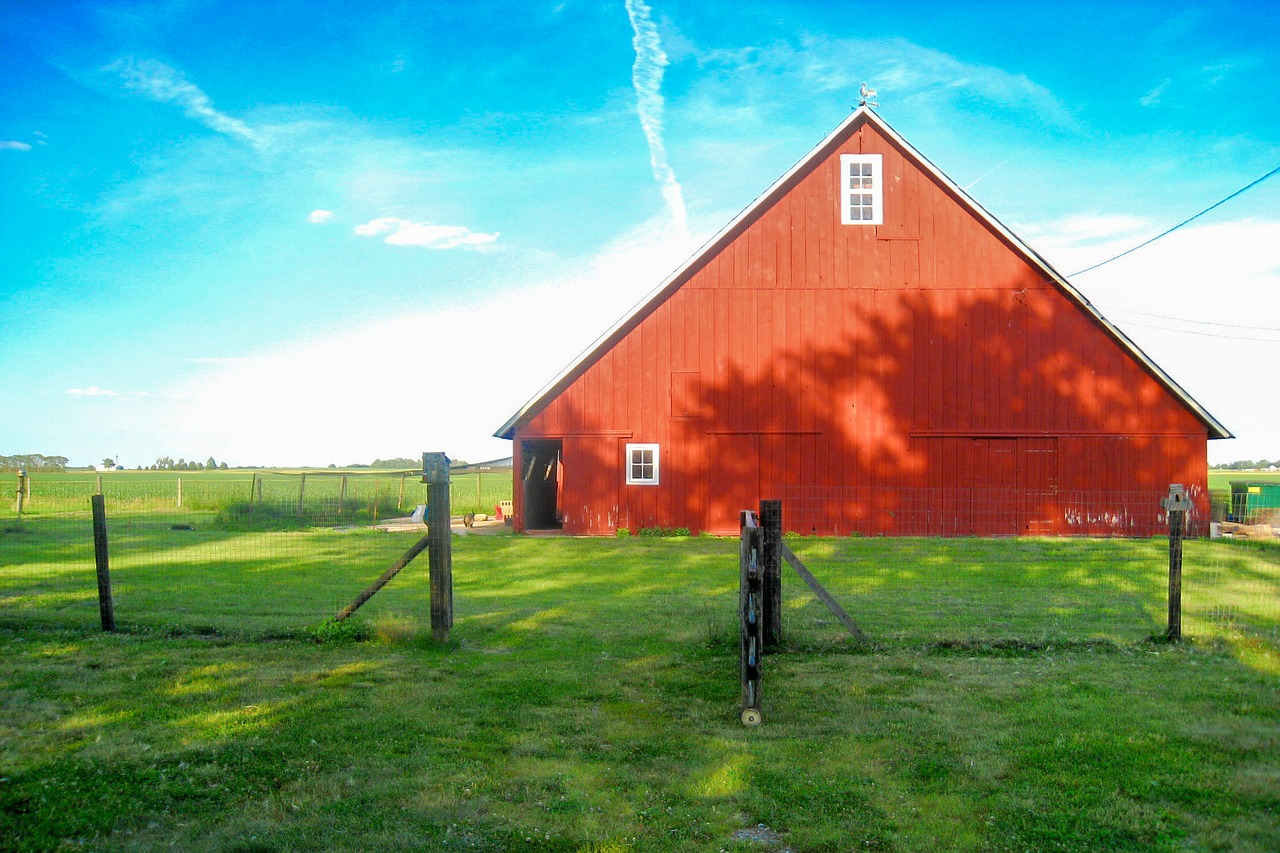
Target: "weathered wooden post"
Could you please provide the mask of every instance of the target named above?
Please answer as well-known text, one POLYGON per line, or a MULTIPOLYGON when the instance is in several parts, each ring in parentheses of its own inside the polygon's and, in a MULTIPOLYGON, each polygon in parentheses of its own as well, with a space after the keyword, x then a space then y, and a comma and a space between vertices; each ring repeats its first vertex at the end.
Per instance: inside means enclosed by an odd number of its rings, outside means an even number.
POLYGON ((17 473, 18 483, 15 501, 15 511, 20 522, 25 498, 27 492, 27 473, 25 468, 20 468, 17 473))
POLYGON ((781 642, 782 618, 781 563, 782 505, 780 500, 761 500, 760 505, 760 522, 763 532, 762 558, 763 632, 763 641, 766 649, 776 649, 781 642))
POLYGON ((431 600, 431 619, 433 638, 438 642, 446 642, 453 623, 449 475, 449 459, 445 453, 423 453, 423 481, 428 487, 427 505, 428 547, 431 600))
POLYGON ((111 632, 115 630, 114 611, 108 560, 108 546, 104 497, 100 494, 91 496, 95 558, 102 630, 111 632))
POLYGON ((744 725, 757 726, 762 722, 761 701, 761 678, 764 649, 763 636, 763 617, 761 555, 762 531, 753 512, 748 509, 740 514, 740 592, 739 599, 740 621, 740 719, 744 725))
POLYGON ((1189 497, 1181 484, 1170 484, 1167 498, 1161 501, 1162 508, 1167 511, 1170 531, 1169 538, 1168 622, 1166 632, 1166 638, 1171 641, 1179 641, 1182 636, 1181 603, 1182 573, 1182 547, 1185 525, 1185 515, 1190 503, 1189 497))
POLYGON ((304 502, 306 478, 306 473, 300 473, 300 482, 297 503, 297 516, 300 520, 304 514, 304 502))

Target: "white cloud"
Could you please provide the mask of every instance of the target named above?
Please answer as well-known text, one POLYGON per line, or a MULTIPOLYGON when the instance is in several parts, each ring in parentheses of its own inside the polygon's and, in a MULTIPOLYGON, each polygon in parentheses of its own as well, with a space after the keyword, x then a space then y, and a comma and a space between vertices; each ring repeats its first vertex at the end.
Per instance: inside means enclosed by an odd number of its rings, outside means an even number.
POLYGON ((126 88, 158 102, 176 104, 184 109, 185 114, 218 133, 236 137, 255 143, 261 142, 258 134, 244 122, 214 108, 211 99, 199 88, 185 79, 180 72, 156 60, 124 57, 106 66, 106 70, 118 73, 126 88))
POLYGON ((120 392, 95 386, 89 386, 84 388, 67 388, 65 394, 76 397, 131 398, 144 398, 150 395, 145 391, 120 392))
POLYGON ((315 209, 307 216, 307 222, 320 224, 329 222, 333 220, 335 215, 332 211, 321 209, 315 209))
POLYGON ((701 95, 694 103, 695 118, 712 125, 740 124, 744 118, 760 125, 764 114, 776 116, 779 110, 817 106, 826 112, 836 97, 852 108, 863 80, 877 90, 882 108, 897 115, 945 106, 963 111, 967 121, 976 113, 971 101, 978 100, 1009 113, 1025 116, 1034 122, 1073 129, 1077 122, 1068 107, 1049 89, 1020 71, 980 64, 902 39, 848 39, 807 35, 796 43, 774 42, 762 47, 734 47, 702 51, 697 58, 703 72, 696 85, 701 95), (805 99, 788 99, 778 93, 809 92, 805 99), (767 103, 767 112, 756 107, 767 103))
POLYGON ((632 75, 633 85, 636 92, 639 118, 650 149, 651 166, 675 225, 680 232, 687 232, 687 217, 682 188, 669 164, 663 138, 663 118, 665 100, 660 90, 668 59, 662 48, 658 32, 651 18, 652 10, 641 0, 626 0, 626 9, 634 31, 633 44, 635 58, 632 75))
POLYGON ((438 250, 443 250, 461 247, 476 247, 494 243, 499 237, 498 233, 475 232, 464 226, 442 225, 415 222, 395 217, 380 217, 354 227, 354 233, 361 236, 375 236, 386 235, 384 242, 391 245, 414 246, 438 250))
POLYGON ((29 151, 33 148, 30 144, 19 141, 12 141, 0 140, 0 150, 10 150, 29 151))
POLYGON ((1145 107, 1153 106, 1159 103, 1164 93, 1172 83, 1171 79, 1166 78, 1139 99, 1139 103, 1145 107))
POLYGON ((675 233, 665 215, 609 246, 566 277, 541 281, 522 291, 478 298, 473 303, 330 331, 206 367, 165 394, 167 411, 158 416, 173 443, 180 437, 182 446, 217 447, 240 464, 324 464, 434 450, 473 460, 510 454, 510 443, 490 437, 493 431, 678 265, 694 247, 689 237, 675 233), (447 387, 427 390, 427 376, 441 376, 447 387), (373 360, 352 357, 353 353, 376 354, 373 360))

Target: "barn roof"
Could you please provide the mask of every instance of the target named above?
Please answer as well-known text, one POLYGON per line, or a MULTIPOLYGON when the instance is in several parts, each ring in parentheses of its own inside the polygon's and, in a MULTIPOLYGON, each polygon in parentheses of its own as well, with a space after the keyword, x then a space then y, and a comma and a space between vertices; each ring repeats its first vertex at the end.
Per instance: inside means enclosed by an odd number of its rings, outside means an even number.
POLYGON ((1081 309, 1093 317, 1101 327, 1207 427, 1210 438, 1234 438, 1229 431, 1101 312, 1059 272, 917 150, 871 109, 863 105, 857 109, 816 146, 585 350, 494 433, 496 437, 512 439, 517 426, 535 415, 679 288, 711 258, 731 243, 757 216, 789 191, 796 179, 826 157, 864 123, 872 125, 899 147, 909 160, 933 177, 969 211, 984 221, 1030 264, 1038 269, 1081 309))

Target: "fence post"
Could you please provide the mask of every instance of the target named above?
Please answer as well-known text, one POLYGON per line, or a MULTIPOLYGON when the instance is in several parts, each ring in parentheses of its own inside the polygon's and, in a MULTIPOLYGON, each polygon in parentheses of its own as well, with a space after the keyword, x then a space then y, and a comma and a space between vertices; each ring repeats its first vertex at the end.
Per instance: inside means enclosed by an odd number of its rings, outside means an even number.
POLYGON ((181 477, 177 477, 176 496, 176 505, 179 510, 182 506, 182 481, 181 477))
POLYGON ((431 620, 433 636, 436 642, 446 642, 453 623, 450 512, 449 459, 445 453, 423 453, 423 482, 428 485, 427 511, 429 567, 431 600, 431 620))
POLYGON ((762 722, 761 703, 761 685, 762 659, 764 655, 760 556, 762 535, 753 512, 747 510, 740 513, 740 549, 739 554, 740 582, 739 599, 740 633, 740 720, 744 725, 757 726, 762 722))
POLYGON ((108 546, 104 497, 100 494, 91 496, 95 558, 102 630, 110 632, 115 630, 114 611, 108 560, 108 546))
POLYGON ((304 511, 304 498, 305 492, 306 474, 302 473, 300 476, 300 485, 297 506, 297 517, 302 519, 304 511))
POLYGON ((763 529, 762 567, 763 571, 762 587, 763 599, 763 641, 766 649, 776 649, 781 642, 782 620, 781 562, 782 504, 780 500, 760 500, 760 522, 763 529))
POLYGON ((25 468, 20 468, 17 473, 18 483, 15 501, 15 511, 20 522, 23 509, 27 477, 27 473, 25 468))
POLYGON ((1183 541, 1186 511, 1190 501, 1181 484, 1170 484, 1168 496, 1160 502, 1168 515, 1169 529, 1168 621, 1166 631, 1166 638, 1171 641, 1179 641, 1182 636, 1181 603, 1183 541))

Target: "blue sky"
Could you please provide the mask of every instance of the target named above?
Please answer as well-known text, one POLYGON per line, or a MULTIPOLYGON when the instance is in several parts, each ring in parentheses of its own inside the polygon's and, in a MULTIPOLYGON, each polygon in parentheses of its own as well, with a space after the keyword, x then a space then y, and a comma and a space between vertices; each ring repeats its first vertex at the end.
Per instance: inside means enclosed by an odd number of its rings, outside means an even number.
MULTIPOLYGON (((1273 3, 697 3, 681 0, 528 3, 78 2, 8 0, 0 27, 0 453, 59 453, 82 465, 114 457, 129 468, 165 457, 275 465, 345 464, 439 449, 472 460, 510 453, 491 433, 560 368, 848 115, 863 80, 878 90, 881 115, 948 175, 1067 275, 1156 235, 1280 166, 1280 11, 1273 3)), ((1071 280, 1239 438, 1209 445, 1212 461, 1280 456, 1273 374, 1280 357, 1280 176, 1128 257, 1071 280)))

